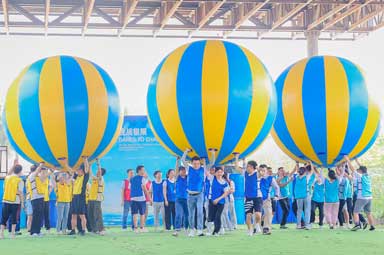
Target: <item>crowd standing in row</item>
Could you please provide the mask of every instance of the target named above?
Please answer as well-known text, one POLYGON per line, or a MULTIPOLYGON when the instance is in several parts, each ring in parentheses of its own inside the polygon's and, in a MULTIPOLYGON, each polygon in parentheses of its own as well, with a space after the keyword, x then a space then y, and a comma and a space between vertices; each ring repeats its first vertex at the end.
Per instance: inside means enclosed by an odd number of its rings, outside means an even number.
MULTIPOLYGON (((316 218, 316 209, 318 213, 319 227, 323 226, 325 218, 331 229, 354 223, 353 231, 370 226, 371 232, 375 229, 371 212, 372 200, 371 179, 367 172, 367 168, 357 163, 359 167, 356 170, 349 158, 345 156, 345 162, 324 174, 323 169, 318 169, 309 162, 301 167, 298 162, 292 171, 288 172, 281 166, 275 175, 271 168, 264 164, 259 165, 254 161, 242 161, 242 167, 236 155, 235 169, 244 175, 245 184, 244 189, 245 200, 244 205, 249 236, 260 233, 271 235, 273 218, 278 202, 282 211, 280 229, 287 229, 286 223, 291 208, 290 197, 293 197, 292 208, 297 218, 297 229, 310 230, 316 218), (367 220, 362 215, 363 210, 366 214, 367 220)), ((181 159, 177 157, 175 169, 169 169, 164 180, 161 171, 154 171, 153 182, 149 180, 143 165, 137 166, 135 175, 132 169, 127 170, 127 178, 122 182, 121 195, 123 211, 122 228, 127 229, 128 215, 132 214, 132 228, 134 232, 146 232, 145 223, 147 219, 149 206, 153 207, 155 231, 160 231, 160 219, 162 219, 164 230, 173 231, 173 236, 178 236, 182 230, 188 231, 188 236, 220 235, 237 228, 234 198, 235 186, 222 166, 214 166, 216 152, 212 149, 208 165, 204 158, 194 157, 188 163, 186 158, 190 150, 186 150, 181 159)), ((86 230, 103 236, 105 232, 102 215, 102 206, 104 187, 103 177, 106 171, 97 160, 97 174, 93 175, 86 156, 84 162, 75 171, 69 167, 65 159, 60 159, 64 168, 56 171, 40 165, 33 165, 25 182, 26 197, 24 194, 24 183, 21 178, 22 168, 16 160, 5 179, 2 212, 0 238, 4 237, 4 229, 9 223, 11 236, 15 236, 20 210, 24 209, 27 215, 27 228, 32 236, 42 236, 41 230, 43 223, 48 232, 50 228, 49 209, 49 194, 53 189, 57 194, 57 233, 75 235, 77 230, 79 235, 84 235, 86 230)))

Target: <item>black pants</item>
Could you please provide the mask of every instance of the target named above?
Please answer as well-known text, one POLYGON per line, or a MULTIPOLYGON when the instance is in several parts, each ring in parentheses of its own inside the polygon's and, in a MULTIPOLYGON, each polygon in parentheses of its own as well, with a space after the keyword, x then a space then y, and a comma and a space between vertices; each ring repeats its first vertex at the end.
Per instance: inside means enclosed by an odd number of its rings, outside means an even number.
POLYGON ((219 232, 221 228, 221 218, 224 207, 224 204, 216 204, 215 206, 211 200, 209 202, 208 217, 208 221, 210 222, 214 222, 214 229, 213 233, 219 233, 219 232))
MULTIPOLYGON (((365 223, 367 222, 363 215, 360 213, 359 214, 359 219, 360 223, 365 223)), ((353 205, 352 212, 354 209, 357 198, 357 195, 353 195, 353 205)))
POLYGON ((174 230, 175 228, 175 214, 176 216, 175 209, 175 202, 168 201, 168 206, 165 206, 164 204, 165 216, 165 225, 167 230, 170 230, 172 225, 174 230))
POLYGON ((347 198, 346 201, 347 209, 349 217, 349 221, 351 221, 348 223, 352 223, 353 221, 353 203, 352 198, 347 198))
POLYGON ((348 223, 346 222, 345 221, 345 220, 343 212, 343 208, 346 202, 346 200, 344 199, 340 199, 339 202, 339 206, 338 217, 339 225, 342 226, 343 226, 344 223, 348 223))
POLYGON ((286 225, 287 220, 289 213, 290 207, 289 203, 289 199, 288 198, 284 198, 279 200, 279 203, 282 210, 282 216, 280 225, 282 226, 286 225))
POLYGON ((315 214, 317 207, 319 210, 319 226, 321 226, 323 225, 324 213, 324 202, 317 202, 312 200, 311 203, 311 217, 310 222, 313 223, 315 222, 315 214))
MULTIPOLYGON (((20 232, 20 218, 21 210, 21 206, 19 203, 16 216, 16 227, 15 232, 20 232)), ((12 220, 11 217, 8 221, 8 230, 10 234, 12 230, 12 220)))
POLYGON ((48 230, 50 229, 50 202, 48 201, 44 201, 44 225, 47 231, 48 230))
POLYGON ((31 232, 30 230, 31 235, 36 234, 40 234, 42 223, 44 215, 44 198, 41 198, 37 199, 31 200, 33 211, 31 227, 31 232))
POLYGON ((17 224, 17 213, 19 205, 17 204, 12 204, 3 202, 2 207, 2 214, 1 225, 6 226, 9 219, 10 219, 12 225, 17 224))

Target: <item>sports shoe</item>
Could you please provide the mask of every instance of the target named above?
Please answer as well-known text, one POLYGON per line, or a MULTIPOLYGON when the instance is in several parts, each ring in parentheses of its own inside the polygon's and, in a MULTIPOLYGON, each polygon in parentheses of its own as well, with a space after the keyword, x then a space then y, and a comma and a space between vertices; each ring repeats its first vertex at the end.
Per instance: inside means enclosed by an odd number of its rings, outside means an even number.
POLYGON ((249 236, 253 236, 254 235, 254 231, 253 230, 249 230, 247 235, 249 236))
POLYGON ((204 236, 204 234, 202 230, 198 230, 197 232, 197 236, 201 236, 199 237, 204 236))
POLYGON ((271 233, 269 229, 267 228, 263 228, 263 233, 262 231, 263 235, 271 235, 271 233))
POLYGON ((195 230, 193 229, 191 229, 188 235, 190 237, 194 237, 195 235, 195 230))
POLYGON ((356 225, 350 230, 353 231, 357 231, 357 230, 361 229, 361 225, 359 224, 357 225, 356 225))
POLYGON ((75 230, 71 230, 68 234, 69 235, 75 235, 76 234, 75 230))
POLYGON ((281 225, 280 228, 281 229, 287 229, 289 228, 285 225, 281 225))
POLYGON ((177 237, 178 237, 179 233, 180 232, 176 231, 172 234, 172 236, 177 237))
POLYGON ((370 231, 374 231, 375 229, 374 225, 373 227, 372 225, 369 230, 370 231))
POLYGON ((144 228, 141 228, 140 231, 142 233, 148 233, 148 228, 147 230, 144 226, 144 228))
POLYGON ((368 226, 368 223, 366 222, 363 223, 363 227, 364 231, 368 226))
POLYGON ((85 234, 85 231, 83 230, 81 231, 79 231, 79 235, 82 236, 86 235, 85 234))
POLYGON ((220 231, 220 235, 224 235, 225 233, 225 232, 224 228, 221 228, 220 231))

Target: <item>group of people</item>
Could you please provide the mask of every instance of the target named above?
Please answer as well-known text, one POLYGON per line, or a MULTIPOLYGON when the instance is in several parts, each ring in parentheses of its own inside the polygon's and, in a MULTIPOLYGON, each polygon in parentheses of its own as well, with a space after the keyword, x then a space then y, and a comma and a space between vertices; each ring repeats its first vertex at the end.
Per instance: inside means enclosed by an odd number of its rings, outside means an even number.
MULTIPOLYGON (((321 228, 325 219, 331 229, 354 223, 353 231, 367 228, 369 223, 371 231, 375 230, 374 223, 371 213, 372 199, 371 179, 365 166, 361 166, 357 160, 357 170, 348 157, 334 169, 329 169, 326 174, 309 162, 302 166, 297 162, 291 173, 280 167, 275 175, 268 165, 259 165, 254 161, 244 161, 240 167, 239 155, 236 155, 235 169, 244 176, 244 206, 248 235, 260 233, 267 235, 271 234, 273 217, 278 203, 282 211, 280 222, 280 229, 286 229, 287 218, 292 207, 297 220, 297 228, 310 230, 317 217, 321 228), (366 212, 367 220, 363 217, 362 212, 366 212), (316 218, 316 210, 320 211, 316 218)), ((220 235, 237 227, 237 223, 234 199, 235 185, 222 166, 215 165, 215 150, 211 150, 209 162, 196 156, 187 161, 187 155, 191 151, 187 149, 181 158, 177 158, 175 169, 168 170, 164 180, 161 171, 155 171, 151 182, 143 165, 136 166, 136 171, 127 169, 127 178, 123 181, 121 189, 121 200, 123 209, 122 228, 128 229, 127 223, 130 212, 132 216, 132 228, 134 232, 147 232, 145 226, 149 206, 153 206, 154 223, 155 231, 160 230, 161 220, 164 230, 173 231, 173 236, 178 236, 182 230, 188 231, 188 236, 220 235)), ((74 170, 68 166, 66 159, 59 159, 63 169, 52 170, 41 164, 32 166, 24 184, 22 177, 22 167, 16 161, 5 179, 2 212, 0 238, 4 237, 5 226, 10 226, 11 237, 15 236, 20 209, 24 209, 27 215, 27 228, 32 236, 41 236, 42 222, 49 231, 49 194, 53 189, 57 194, 57 233, 75 235, 77 227, 79 235, 84 235, 86 230, 103 236, 105 230, 103 225, 102 208, 105 169, 97 162, 97 174, 93 175, 88 162, 88 158, 84 157, 82 164, 74 170)))
POLYGON ((83 161, 81 165, 75 169, 69 167, 66 159, 60 159, 62 168, 58 169, 45 167, 43 163, 31 166, 29 175, 23 181, 22 176, 22 166, 15 160, 13 167, 10 169, 4 181, 4 188, 2 210, 0 238, 4 238, 4 230, 8 223, 10 227, 11 238, 14 238, 17 233, 16 228, 20 220, 20 210, 24 210, 27 216, 27 229, 31 236, 43 236, 41 231, 43 223, 48 233, 50 230, 50 214, 49 210, 50 206, 49 196, 53 189, 56 194, 57 219, 56 228, 58 234, 76 235, 76 227, 80 235, 84 235, 86 229, 87 231, 103 235, 104 229, 101 204, 103 200, 104 184, 103 176, 107 171, 97 162, 97 174, 93 175, 89 165, 87 157, 83 157, 83 161))

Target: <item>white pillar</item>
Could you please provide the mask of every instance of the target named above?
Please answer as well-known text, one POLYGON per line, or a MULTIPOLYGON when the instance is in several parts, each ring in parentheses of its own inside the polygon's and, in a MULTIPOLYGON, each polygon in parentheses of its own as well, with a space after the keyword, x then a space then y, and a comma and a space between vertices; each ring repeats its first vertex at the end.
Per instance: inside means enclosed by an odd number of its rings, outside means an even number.
POLYGON ((318 40, 320 33, 319 31, 309 31, 305 33, 305 35, 307 39, 307 56, 310 57, 316 56, 319 54, 318 45, 318 40))

